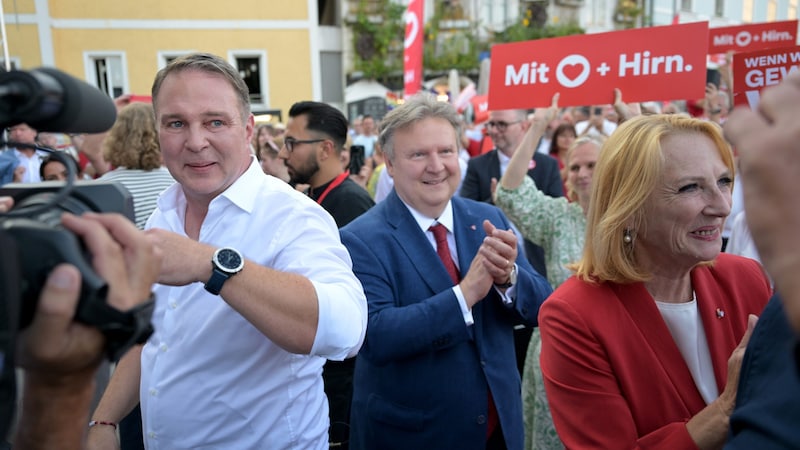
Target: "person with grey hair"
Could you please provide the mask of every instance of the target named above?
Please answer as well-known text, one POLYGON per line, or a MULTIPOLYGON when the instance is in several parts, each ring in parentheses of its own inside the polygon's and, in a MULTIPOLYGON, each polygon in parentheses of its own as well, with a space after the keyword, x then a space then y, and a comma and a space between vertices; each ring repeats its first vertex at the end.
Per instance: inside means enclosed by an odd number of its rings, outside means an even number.
POLYGON ((364 286, 369 310, 367 336, 356 363, 351 420, 350 449, 408 448, 433 449, 522 449, 523 435, 520 384, 514 353, 514 325, 519 322, 535 325, 538 309, 551 290, 545 279, 534 270, 517 249, 517 240, 505 215, 492 205, 454 196, 461 177, 458 156, 459 121, 454 107, 422 93, 387 114, 381 124, 379 143, 386 156, 386 170, 394 177, 394 189, 387 198, 342 229, 342 240, 353 258, 353 270, 364 286))
POLYGON ((351 259, 340 241, 335 223, 323 208, 282 181, 265 175, 249 149, 255 122, 249 108, 247 87, 233 66, 215 55, 193 53, 177 59, 158 72, 151 92, 163 161, 177 182, 160 195, 156 209, 146 224, 147 232, 164 256, 155 296, 154 333, 143 348, 128 353, 119 364, 93 417, 88 448, 117 448, 115 425, 140 400, 146 448, 328 449, 328 404, 323 391, 322 367, 326 359, 340 360, 355 355, 363 342, 367 318, 364 292, 351 270, 351 259))

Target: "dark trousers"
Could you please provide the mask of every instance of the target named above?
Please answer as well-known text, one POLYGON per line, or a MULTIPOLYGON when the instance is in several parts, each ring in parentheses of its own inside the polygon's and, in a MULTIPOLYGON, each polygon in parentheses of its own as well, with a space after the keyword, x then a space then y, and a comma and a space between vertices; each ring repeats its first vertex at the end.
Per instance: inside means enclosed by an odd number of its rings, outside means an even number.
POLYGON ((330 429, 329 434, 329 449, 348 449, 350 429, 349 425, 353 388, 353 378, 355 363, 355 357, 341 361, 327 361, 323 369, 324 390, 328 398, 329 406, 330 429))
POLYGON ((507 448, 501 428, 498 424, 492 435, 487 439, 486 450, 507 450, 507 448))
POLYGON ((141 412, 139 403, 119 424, 121 450, 144 450, 141 412))

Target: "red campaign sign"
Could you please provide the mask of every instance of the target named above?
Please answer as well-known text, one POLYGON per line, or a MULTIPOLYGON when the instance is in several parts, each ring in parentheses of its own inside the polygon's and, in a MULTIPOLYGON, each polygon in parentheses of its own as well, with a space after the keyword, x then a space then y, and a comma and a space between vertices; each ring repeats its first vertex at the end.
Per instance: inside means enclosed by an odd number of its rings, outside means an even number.
POLYGON ((748 105, 752 110, 757 107, 760 95, 760 91, 767 87, 780 83, 787 75, 800 69, 800 47, 796 46, 789 48, 778 48, 745 53, 738 53, 734 55, 733 64, 733 89, 735 105, 748 105))
POLYGON ((418 92, 422 84, 423 52, 423 22, 424 0, 411 0, 407 8, 405 19, 406 25, 404 43, 404 96, 408 97, 418 92))
POLYGON ((709 28, 709 54, 724 53, 731 50, 737 52, 747 52, 772 48, 789 47, 797 45, 797 38, 798 20, 793 20, 765 23, 761 23, 715 28, 709 28))
POLYGON ((489 113, 488 108, 488 99, 486 95, 476 95, 470 99, 470 103, 473 105, 474 116, 473 123, 482 123, 488 120, 489 113))
POLYGON ((624 102, 703 98, 705 87, 708 25, 704 22, 547 39, 497 45, 492 48, 489 90, 489 106, 491 110, 550 106, 553 94, 560 93, 559 106, 572 106, 613 103, 613 88, 621 88, 624 102))

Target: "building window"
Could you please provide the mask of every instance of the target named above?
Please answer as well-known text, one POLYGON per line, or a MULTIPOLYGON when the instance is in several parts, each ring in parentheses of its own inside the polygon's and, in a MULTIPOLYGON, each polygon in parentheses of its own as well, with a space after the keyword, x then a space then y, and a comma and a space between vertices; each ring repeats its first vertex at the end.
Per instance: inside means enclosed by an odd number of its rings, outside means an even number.
POLYGON ((318 0, 318 24, 322 26, 338 26, 340 25, 339 1, 337 0, 318 0))
POLYGON ((724 0, 715 0, 715 16, 720 17, 724 17, 724 0))
POLYGON ((265 107, 269 107, 268 82, 266 63, 267 60, 265 51, 257 50, 252 51, 244 50, 239 50, 230 52, 229 59, 236 68, 242 77, 249 90, 251 104, 265 107))
POLYGON ((743 22, 747 23, 751 23, 753 20, 753 0, 743 0, 743 5, 742 18, 743 22))
POLYGON ((797 19, 797 14, 798 0, 789 0, 789 5, 787 13, 787 19, 792 20, 797 19))
POLYGON ((194 50, 176 50, 174 51, 158 51, 158 57, 157 66, 159 69, 163 68, 171 62, 181 56, 193 53, 196 51, 194 50))
POLYGON ((101 53, 87 52, 84 57, 86 80, 93 85, 113 98, 117 97, 128 91, 128 84, 125 55, 123 52, 101 53))
MULTIPOLYGON (((9 70, 13 71, 19 69, 20 65, 19 59, 13 57, 9 59, 9 70)), ((6 72, 6 63, 4 59, 0 58, 0 72, 6 72)))
POLYGON ((687 12, 691 12, 692 10, 692 0, 681 0, 681 10, 687 12))
POLYGON ((776 19, 777 11, 777 7, 776 0, 769 0, 767 6, 767 21, 775 21, 776 19))

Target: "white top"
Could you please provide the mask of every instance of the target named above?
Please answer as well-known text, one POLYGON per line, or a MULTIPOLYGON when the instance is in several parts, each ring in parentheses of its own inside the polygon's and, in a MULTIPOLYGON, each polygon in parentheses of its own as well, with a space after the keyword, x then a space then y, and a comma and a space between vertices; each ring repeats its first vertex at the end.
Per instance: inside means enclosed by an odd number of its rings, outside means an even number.
POLYGON ((41 161, 49 155, 47 153, 39 150, 34 151, 33 155, 29 157, 20 151, 15 149, 14 153, 19 162, 19 166, 25 167, 20 183, 37 183, 42 181, 40 174, 41 161))
POLYGON ((667 303, 655 301, 659 310, 688 367, 699 392, 707 404, 715 400, 719 395, 707 340, 701 318, 698 311, 696 298, 693 292, 693 300, 685 303, 667 303))
POLYGON ((359 134, 353 139, 352 144, 355 145, 360 145, 364 146, 365 150, 365 157, 371 157, 374 151, 374 146, 378 139, 377 135, 368 136, 359 134))
POLYGON ((129 169, 121 167, 103 174, 98 180, 118 182, 124 186, 131 194, 133 201, 135 216, 135 222, 137 227, 144 228, 145 223, 156 207, 156 200, 161 193, 175 182, 167 169, 162 167, 150 171, 129 169))
POLYGON ((732 222, 731 232, 726 251, 726 253, 734 254, 746 257, 761 262, 759 254, 754 242, 746 221, 746 213, 743 210, 734 217, 729 216, 727 222, 732 222))
POLYGON ((374 202, 378 203, 384 200, 389 194, 393 190, 394 182, 392 176, 388 172, 386 168, 379 173, 378 180, 376 186, 374 202))
POLYGON ((733 231, 734 220, 740 213, 744 211, 744 203, 742 182, 742 178, 737 172, 737 176, 735 177, 731 195, 732 201, 729 215, 725 221, 723 226, 722 237, 731 239, 733 231))
POLYGON ((588 120, 579 122, 575 124, 575 128, 577 136, 582 136, 585 131, 588 136, 603 137, 608 137, 616 130, 617 126, 616 124, 608 120, 604 119, 603 122, 603 135, 594 127, 590 127, 588 131, 586 131, 590 124, 588 120))
MULTIPOLYGON (((181 287, 155 286, 156 307, 153 317, 155 332, 142 351, 142 371, 140 395, 145 443, 148 449, 328 449, 328 403, 323 390, 322 368, 326 358, 340 360, 355 355, 363 342, 367 320, 366 298, 360 283, 354 275, 350 255, 341 243, 336 225, 330 215, 316 203, 278 179, 265 175, 254 158, 249 168, 233 185, 211 202, 200 232, 200 241, 217 246, 230 246, 240 250, 247 259, 277 270, 302 274, 313 282, 319 302, 319 324, 310 356, 289 353, 272 342, 218 296, 208 293, 200 282, 181 287)), ((164 192, 153 215, 148 221, 147 228, 164 228, 183 235, 186 200, 180 185, 175 184, 164 192)))

